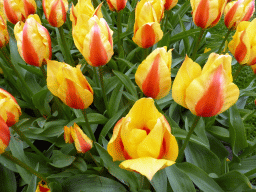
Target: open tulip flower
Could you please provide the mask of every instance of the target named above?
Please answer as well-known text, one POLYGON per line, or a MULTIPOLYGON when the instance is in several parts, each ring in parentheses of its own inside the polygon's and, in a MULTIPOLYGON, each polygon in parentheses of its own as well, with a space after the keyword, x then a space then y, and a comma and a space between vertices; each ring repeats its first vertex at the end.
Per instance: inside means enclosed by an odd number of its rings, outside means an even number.
POLYGON ((219 21, 223 12, 224 8, 226 4, 226 0, 190 0, 190 1, 192 8, 193 18, 195 25, 204 29, 215 26, 219 21))
POLYGON ((112 11, 116 11, 119 12, 119 11, 124 9, 126 5, 127 1, 128 0, 107 0, 108 5, 110 10, 112 11))
POLYGON ((80 64, 75 67, 71 67, 70 65, 60 62, 51 60, 47 60, 47 86, 49 90, 50 90, 52 94, 58 97, 67 105, 72 108, 79 109, 85 109, 89 107, 93 101, 93 90, 88 82, 85 77, 80 70, 80 64))
POLYGON ((112 137, 107 147, 107 151, 112 157, 114 161, 124 161, 119 166, 130 171, 135 171, 145 176, 151 181, 157 171, 166 167, 174 164, 178 154, 178 147, 176 139, 171 133, 171 129, 167 121, 162 114, 158 111, 154 105, 154 100, 150 98, 142 98, 136 102, 128 114, 117 122, 114 128, 112 137))
POLYGON ((233 37, 233 38, 228 45, 229 50, 234 56, 238 62, 239 64, 254 65, 256 64, 256 35, 255 37, 256 31, 256 20, 255 18, 252 22, 246 21, 240 22, 238 25, 236 32, 233 37))
POLYGON ((85 59, 91 66, 98 67, 107 64, 111 58, 114 53, 113 50, 113 43, 112 36, 113 32, 112 31, 109 27, 105 19, 101 18, 99 19, 95 14, 93 17, 89 18, 86 14, 83 14, 78 16, 76 25, 73 25, 73 33, 74 42, 79 51, 81 52, 85 59))
POLYGON ((4 47, 9 41, 9 34, 7 29, 7 25, 6 18, 3 12, 1 4, 0 5, 0 48, 4 47))
POLYGON ((39 16, 35 14, 36 15, 30 15, 27 19, 25 23, 21 22, 19 22, 15 25, 14 30, 15 37, 17 41, 17 45, 19 53, 25 62, 28 64, 36 66, 41 67, 42 65, 46 60, 47 59, 51 59, 52 54, 51 41, 49 33, 46 28, 41 25, 41 22, 39 16))
POLYGON ((251 17, 253 14, 255 10, 255 0, 239 0, 237 1, 233 1, 228 3, 225 8, 224 13, 225 17, 224 18, 224 22, 227 28, 236 28, 238 24, 242 21, 248 21, 251 17))
POLYGON ((35 14, 37 8, 35 0, 3 0, 4 7, 5 13, 8 19, 11 23, 15 24, 19 21, 23 21, 31 14, 35 14))
POLYGON ((194 62, 187 56, 185 60, 179 70, 175 79, 173 83, 172 92, 172 96, 175 102, 190 110, 194 115, 205 117, 209 117, 214 116, 223 112, 232 106, 238 100, 239 94, 239 90, 237 86, 233 83, 233 79, 231 71, 231 62, 232 58, 228 54, 224 55, 219 55, 215 53, 211 53, 206 64, 201 71, 200 65, 194 62))
POLYGON ((19 118, 21 114, 21 109, 16 100, 11 94, 4 90, 0 88, 0 115, 4 120, 6 122, 7 126, 11 127, 13 125, 20 120, 19 119, 19 118))
POLYGON ((171 73, 172 53, 172 49, 170 49, 167 53, 167 47, 161 47, 163 48, 158 48, 153 51, 138 67, 138 68, 135 74, 135 80, 137 84, 146 96, 151 97, 155 99, 159 99, 165 96, 169 93, 171 86, 171 73))
POLYGON ((0 115, 0 154, 4 153, 5 151, 5 150, 9 144, 10 140, 10 132, 9 128, 2 117, 0 115))
POLYGON ((66 13, 68 9, 68 1, 66 0, 43 0, 42 2, 44 13, 47 19, 50 24, 51 25, 55 27, 59 27, 63 25, 65 23, 66 19, 66 13))
POLYGON ((148 48, 152 46, 162 39, 163 35, 159 22, 160 18, 158 19, 156 12, 153 6, 150 1, 146 0, 140 0, 142 1, 138 2, 135 11, 135 17, 134 32, 133 41, 140 47, 144 48, 148 48))

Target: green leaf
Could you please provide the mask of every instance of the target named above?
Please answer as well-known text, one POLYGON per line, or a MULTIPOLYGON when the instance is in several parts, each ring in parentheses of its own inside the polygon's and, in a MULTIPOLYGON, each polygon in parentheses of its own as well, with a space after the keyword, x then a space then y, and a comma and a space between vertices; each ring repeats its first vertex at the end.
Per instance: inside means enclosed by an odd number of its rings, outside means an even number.
POLYGON ((40 113, 48 116, 51 116, 51 109, 49 103, 52 100, 53 96, 47 88, 47 86, 45 89, 41 89, 40 91, 33 95, 32 99, 33 103, 38 110, 39 108, 40 113))
POLYGON ((208 147, 209 149, 209 143, 208 139, 206 135, 205 126, 205 125, 204 121, 201 117, 198 122, 194 131, 199 138, 203 140, 208 147))
MULTIPOLYGON (((31 180, 29 184, 26 192, 35 192, 36 191, 37 183, 37 176, 36 175, 32 175, 31 178, 31 180)), ((39 167, 39 163, 38 162, 35 168, 35 171, 38 171, 39 167)))
POLYGON ((173 191, 178 192, 196 192, 195 188, 194 187, 193 183, 187 175, 179 169, 177 168, 175 164, 166 168, 165 169, 168 179, 169 182, 173 190, 173 191))
POLYGON ((34 66, 24 64, 18 63, 19 66, 32 73, 43 78, 44 78, 44 75, 43 75, 41 70, 38 68, 34 66))
POLYGON ((163 192, 167 191, 167 177, 165 172, 162 168, 162 170, 159 170, 154 176, 151 182, 151 183, 154 188, 156 192, 163 192))
POLYGON ((51 165, 57 168, 61 168, 66 167, 72 164, 72 163, 75 159, 75 157, 74 156, 70 156, 62 153, 62 152, 57 150, 53 150, 53 153, 51 158, 52 162, 53 163, 48 163, 51 165))
POLYGON ((0 191, 5 192, 16 192, 17 190, 17 185, 15 175, 12 171, 6 168, 0 164, 0 191))
POLYGON ((112 93, 111 97, 109 101, 109 113, 112 118, 116 113, 118 110, 119 106, 121 102, 123 87, 124 87, 121 83, 117 85, 117 86, 112 93))
POLYGON ((211 133, 214 136, 220 139, 221 140, 228 142, 229 142, 229 131, 225 128, 218 126, 212 126, 208 128, 207 131, 211 133))
POLYGON ((59 136, 60 134, 64 132, 64 126, 67 125, 68 121, 66 120, 54 120, 56 121, 52 121, 45 123, 44 130, 41 134, 40 132, 40 136, 51 137, 59 136))
POLYGON ((176 42, 181 40, 186 37, 191 36, 198 33, 200 30, 201 29, 196 28, 198 29, 191 29, 184 32, 179 33, 173 36, 172 37, 168 42, 168 44, 172 44, 176 42))
MULTIPOLYGON (((230 168, 230 170, 233 170, 238 171, 243 174, 244 174, 254 169, 256 169, 256 155, 250 157, 243 159, 242 159, 240 163, 234 163, 230 168)), ((248 178, 252 178, 254 177, 250 177, 248 178)))
POLYGON ((184 162, 186 163, 177 163, 176 166, 187 175, 189 176, 189 177, 197 187, 199 187, 202 191, 213 192, 224 192, 220 186, 210 177, 208 176, 206 172, 194 165, 190 163, 184 162))
POLYGON ((87 165, 85 161, 84 162, 83 158, 79 157, 73 162, 72 166, 73 165, 77 168, 82 172, 85 172, 87 169, 87 165))
POLYGON ((191 3, 188 1, 187 1, 177 10, 179 11, 176 11, 172 18, 172 25, 175 29, 176 25, 180 22, 179 21, 178 17, 184 18, 183 17, 188 10, 192 8, 191 7, 189 4, 191 3))

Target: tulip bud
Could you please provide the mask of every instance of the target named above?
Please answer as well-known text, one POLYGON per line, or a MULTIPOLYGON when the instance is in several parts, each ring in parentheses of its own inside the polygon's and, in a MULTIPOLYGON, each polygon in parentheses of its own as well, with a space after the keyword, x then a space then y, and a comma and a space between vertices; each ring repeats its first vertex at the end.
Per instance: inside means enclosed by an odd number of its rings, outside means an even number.
POLYGON ((163 35, 157 16, 156 12, 153 6, 150 2, 146 0, 141 0, 143 1, 138 2, 135 11, 135 17, 134 32, 133 41, 140 47, 144 48, 148 48, 152 46, 162 39, 163 35))
POLYGON ((64 126, 64 137, 65 143, 73 143, 74 141, 71 134, 71 127, 64 126))
POLYGON ((234 56, 238 62, 239 64, 254 65, 256 64, 256 46, 255 42, 256 24, 256 19, 255 19, 251 22, 247 21, 243 21, 238 24, 236 32, 233 37, 233 38, 228 45, 229 50, 234 56))
POLYGON ((176 7, 176 5, 178 2, 178 0, 166 0, 165 5, 164 3, 165 10, 171 10, 175 5, 176 7))
POLYGON ((233 1, 228 3, 225 8, 224 13, 225 17, 224 18, 224 22, 227 28, 236 28, 238 24, 242 21, 247 21, 250 19, 254 12, 255 8, 254 9, 255 4, 255 0, 239 0, 237 1, 233 1))
POLYGON ((49 33, 46 28, 41 25, 41 23, 40 19, 38 15, 30 15, 26 21, 25 23, 21 22, 19 22, 15 25, 14 30, 15 37, 17 41, 17 45, 19 53, 25 62, 31 65, 37 66, 40 67, 44 63, 46 59, 51 59, 52 54, 51 41, 49 33))
POLYGON ((2 117, 0 115, 0 154, 4 153, 5 151, 5 150, 9 144, 10 138, 10 132, 9 128, 2 117))
POLYGON ((77 20, 77 24, 74 26, 72 35, 73 33, 74 42, 79 51, 81 52, 85 59, 91 66, 98 67, 107 64, 111 58, 114 52, 113 51, 113 43, 112 36, 113 32, 112 31, 109 27, 107 23, 103 18, 99 19, 96 15, 89 19, 87 15, 83 14, 78 16, 77 20))
POLYGON ((24 21, 30 14, 34 14, 35 13, 37 8, 36 3, 34 0, 4 0, 3 2, 6 16, 11 23, 15 24, 19 21, 24 21))
POLYGON ((231 62, 232 58, 228 54, 224 55, 219 55, 215 53, 211 53, 207 62, 204 66, 202 71, 200 65, 194 62, 189 58, 187 57, 180 68, 173 83, 172 92, 172 96, 175 102, 190 110, 194 114, 198 116, 207 117, 214 116, 223 112, 232 106, 238 100, 239 94, 239 90, 237 86, 232 82, 233 80, 231 70, 231 62))
POLYGON ((4 47, 9 41, 9 34, 7 28, 6 18, 3 12, 3 7, 1 3, 0 4, 0 48, 4 47))
POLYGON ((65 23, 66 19, 66 13, 68 9, 68 1, 66 0, 43 0, 42 2, 44 13, 46 17, 46 18, 50 24, 51 25, 55 27, 59 27, 63 25, 65 23))
POLYGON ((18 104, 16 100, 11 94, 4 90, 0 88, 0 115, 5 121, 7 125, 8 126, 10 127, 19 121, 19 118, 21 114, 21 110, 19 105, 18 104))
POLYGON ((171 72, 172 54, 172 50, 167 51, 167 47, 161 47, 163 48, 158 48, 153 51, 138 67, 138 68, 135 74, 135 80, 137 84, 146 96, 151 97, 155 99, 160 99, 168 94, 170 90, 171 86, 171 72))
POLYGON ((93 90, 88 82, 80 70, 80 65, 75 66, 77 67, 71 67, 71 66, 64 63, 59 62, 50 60, 47 60, 47 86, 49 90, 50 90, 52 94, 60 98, 64 103, 70 107, 77 109, 84 109, 89 107, 93 101, 93 90))
POLYGON ((226 0, 190 0, 190 1, 192 8, 193 18, 195 25, 204 29, 215 26, 219 21, 221 17, 223 11, 226 4, 226 0))
POLYGON ((38 184, 35 192, 51 192, 51 191, 47 184, 46 184, 43 180, 38 183, 38 184))
POLYGON ((112 11, 116 11, 118 12, 124 9, 126 5, 127 1, 128 0, 107 0, 108 5, 110 10, 112 11))

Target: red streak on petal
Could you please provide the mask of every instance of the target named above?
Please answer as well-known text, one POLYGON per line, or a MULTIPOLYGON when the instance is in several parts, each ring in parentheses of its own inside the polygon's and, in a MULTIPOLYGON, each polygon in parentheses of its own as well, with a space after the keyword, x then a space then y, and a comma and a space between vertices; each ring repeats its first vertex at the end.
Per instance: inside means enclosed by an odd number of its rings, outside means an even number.
POLYGON ((147 135, 149 134, 151 130, 147 127, 143 127, 142 130, 146 131, 147 135))
POLYGON ((0 117, 0 138, 4 145, 8 146, 10 139, 10 132, 9 128, 1 116, 0 117))
POLYGON ((64 22, 65 24, 66 18, 66 11, 65 6, 62 0, 61 1, 62 15, 62 19, 64 22))
POLYGON ((255 9, 255 1, 253 0, 251 3, 251 5, 249 9, 246 14, 242 20, 243 21, 249 21, 249 20, 253 14, 255 9))
POLYGON ((39 187, 40 192, 47 192, 51 189, 41 186, 40 184, 39 187))
POLYGON ((75 13, 74 9, 75 10, 73 3, 71 9, 71 14, 73 15, 75 22, 75 26, 77 22, 77 15, 76 17, 75 13))
POLYGON ((10 127, 16 123, 15 116, 14 114, 8 111, 6 111, 7 116, 7 120, 6 123, 8 127, 10 127))
POLYGON ((110 0, 107 0, 108 6, 109 4, 109 8, 112 12, 113 10, 114 12, 115 8, 111 2, 110 0))
POLYGON ((162 158, 166 153, 167 149, 166 148, 166 141, 164 137, 162 143, 162 144, 159 155, 157 159, 162 159, 162 158))
POLYGON ((203 96, 197 103, 195 107, 195 109, 197 116, 207 117, 211 117, 216 115, 222 108, 224 103, 224 94, 223 90, 224 78, 222 70, 223 70, 223 66, 221 64, 217 69, 213 75, 212 79, 208 88, 203 96))
POLYGON ((117 2, 117 11, 119 11, 125 8, 126 4, 126 0, 116 0, 117 2))
POLYGON ((101 38, 100 30, 96 22, 92 28, 92 33, 90 45, 90 54, 89 58, 92 65, 96 67, 101 66, 106 64, 108 59, 108 56, 102 41, 101 38))
POLYGON ((36 11, 35 7, 32 5, 34 4, 32 4, 26 0, 24 0, 24 5, 26 17, 27 17, 31 14, 34 14, 36 11))
POLYGON ((88 151, 92 148, 91 144, 89 143, 85 140, 77 129, 75 129, 76 135, 77 135, 77 139, 78 139, 81 150, 82 153, 86 153, 88 151))
POLYGON ((168 10, 171 5, 173 1, 174 0, 166 0, 166 2, 164 6, 165 10, 168 10))
MULTIPOLYGON (((48 59, 51 59, 52 55, 52 54, 51 39, 49 33, 47 29, 41 25, 40 24, 41 29, 45 32, 47 38, 49 51, 49 55, 48 59)), ((46 59, 45 57, 43 61, 46 59)))
POLYGON ((22 45, 23 57, 26 63, 36 66, 40 66, 39 59, 38 55, 33 46, 33 42, 31 42, 30 37, 31 39, 31 34, 28 34, 28 28, 29 28, 27 23, 25 23, 23 30, 23 36, 22 45))
POLYGON ((57 27, 58 24, 57 19, 57 7, 59 0, 58 0, 54 2, 51 7, 49 17, 49 22, 52 26, 57 27))
POLYGON ((120 139, 119 143, 123 152, 124 157, 126 160, 131 159, 132 159, 132 158, 125 149, 123 143, 121 139, 120 139))
POLYGON ((159 83, 160 79, 159 74, 159 70, 160 54, 158 54, 155 58, 152 65, 151 64, 151 68, 148 73, 147 76, 142 85, 142 90, 145 95, 149 97, 156 98, 158 95, 160 90, 159 83))
POLYGON ((112 49, 113 47, 113 42, 111 33, 108 25, 106 21, 105 23, 107 27, 108 33, 108 40, 111 45, 112 49))
POLYGON ((248 64, 250 65, 255 65, 256 63, 256 56, 251 62, 251 63, 248 64))
MULTIPOLYGON (((224 22, 227 28, 229 28, 230 23, 232 20, 238 8, 238 6, 243 2, 240 0, 236 2, 231 8, 226 15, 224 19, 224 22)), ((230 27, 232 27, 231 25, 230 27)))
POLYGON ((10 5, 8 0, 4 0, 4 7, 6 15, 8 19, 11 23, 16 24, 19 20, 15 12, 10 5))
POLYGON ((246 30, 245 32, 244 30, 240 36, 240 41, 237 47, 236 47, 234 56, 239 63, 241 63, 244 59, 247 53, 247 49, 245 43, 243 42, 243 38, 245 34, 246 30))
POLYGON ((205 28, 206 28, 207 23, 209 19, 209 0, 201 0, 198 5, 196 11, 194 21, 196 25, 204 29, 205 28))
POLYGON ((80 96, 80 94, 79 96, 75 87, 74 82, 68 79, 66 79, 67 86, 66 99, 66 104, 70 107, 77 109, 84 109, 85 106, 83 101, 80 96))
POLYGON ((143 48, 148 48, 154 45, 155 43, 155 39, 156 39, 154 30, 150 25, 146 24, 145 25, 144 27, 143 25, 142 32, 141 43, 143 48))

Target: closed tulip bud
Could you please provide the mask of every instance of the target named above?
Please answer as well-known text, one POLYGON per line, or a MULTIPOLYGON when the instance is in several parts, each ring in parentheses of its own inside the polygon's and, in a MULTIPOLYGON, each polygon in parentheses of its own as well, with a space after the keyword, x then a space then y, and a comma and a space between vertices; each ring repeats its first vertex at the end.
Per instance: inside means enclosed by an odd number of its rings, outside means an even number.
POLYGON ((231 71, 231 62, 232 58, 228 54, 224 55, 219 55, 215 53, 211 53, 206 64, 204 66, 202 71, 200 65, 194 62, 189 58, 187 57, 180 68, 173 83, 172 92, 172 96, 175 102, 190 110, 194 115, 205 117, 209 117, 214 116, 223 112, 232 106, 238 100, 239 94, 239 90, 237 86, 233 83, 233 79, 231 71))
POLYGON ((52 54, 51 41, 49 33, 46 28, 41 25, 41 23, 40 19, 38 15, 30 15, 27 19, 25 23, 21 22, 19 22, 15 25, 14 30, 15 37, 17 41, 17 45, 19 53, 25 62, 28 64, 36 66, 41 67, 43 63, 45 63, 46 59, 51 59, 52 54))
POLYGON ((40 181, 38 184, 35 192, 51 192, 50 188, 48 186, 44 181, 40 181))
POLYGON ((92 18, 88 18, 88 16, 84 14, 81 14, 77 19, 77 23, 73 28, 73 34, 74 42, 79 51, 81 52, 87 62, 88 63, 92 66, 97 67, 107 64, 111 58, 114 52, 113 51, 113 43, 112 36, 113 32, 112 31, 109 27, 107 23, 103 18, 98 18, 95 14, 92 18))
POLYGON ((0 154, 4 153, 5 151, 5 150, 9 144, 10 138, 10 132, 9 128, 2 117, 0 115, 0 154))
POLYGON ((0 48, 4 47, 9 41, 9 34, 7 29, 7 25, 6 18, 3 12, 3 7, 1 3, 0 4, 0 48))
POLYGON ((157 15, 155 10, 150 2, 146 0, 143 0, 139 2, 138 3, 135 10, 135 17, 134 32, 133 41, 140 47, 144 48, 148 48, 152 46, 162 39, 163 35, 160 25, 158 21, 157 15))
POLYGON ((4 90, 0 88, 0 116, 3 118, 7 125, 8 126, 10 127, 19 121, 19 118, 21 114, 21 109, 16 100, 11 94, 4 90))
POLYGON ((8 19, 11 23, 15 24, 19 21, 23 21, 31 14, 35 14, 37 8, 36 3, 34 0, 3 0, 4 7, 5 13, 8 19))
POLYGON ((219 21, 223 12, 224 8, 226 4, 226 0, 190 0, 190 1, 192 8, 193 20, 196 26, 200 27, 204 29, 215 26, 219 21))
POLYGON ((113 130, 113 135, 108 144, 107 149, 108 153, 113 157, 113 161, 124 161, 119 166, 124 169, 131 171, 135 171, 145 176, 151 181, 157 171, 166 167, 174 164, 178 155, 178 145, 175 137, 171 133, 171 128, 164 116, 158 111, 154 105, 154 100, 151 98, 143 98, 135 102, 135 103, 128 114, 117 122, 113 130))
POLYGON ((80 65, 75 66, 77 67, 71 67, 70 65, 56 61, 48 60, 47 63, 47 86, 49 90, 50 90, 52 94, 58 97, 67 105, 72 108, 79 109, 84 109, 89 107, 93 101, 93 90, 90 85, 86 79, 83 75, 80 69, 80 65))
POLYGON ((55 27, 59 27, 63 25, 65 23, 66 19, 66 13, 68 9, 68 1, 66 0, 43 0, 42 2, 44 13, 46 17, 46 18, 50 24, 51 25, 55 27))
POLYGON ((225 8, 224 13, 224 22, 227 28, 236 28, 238 24, 242 21, 247 21, 250 19, 254 12, 255 8, 255 0, 239 0, 237 1, 233 1, 228 3, 225 8))
POLYGON ((256 25, 256 20, 255 18, 252 22, 246 21, 239 22, 236 32, 233 37, 233 38, 228 45, 229 50, 234 56, 240 65, 241 64, 252 65, 256 64, 256 45, 255 41, 256 25))
POLYGON ((172 54, 172 50, 167 51, 167 47, 161 47, 163 48, 158 48, 153 51, 138 67, 138 68, 135 74, 135 80, 137 84, 146 96, 151 97, 155 99, 160 99, 168 94, 170 90, 171 86, 171 72, 172 54))
POLYGON ((175 5, 176 7, 176 5, 178 2, 178 0, 166 0, 165 4, 164 5, 165 10, 171 10, 175 5))
POLYGON ((107 0, 108 5, 110 10, 112 11, 116 11, 119 12, 119 11, 124 9, 126 5, 127 1, 128 0, 107 0))

